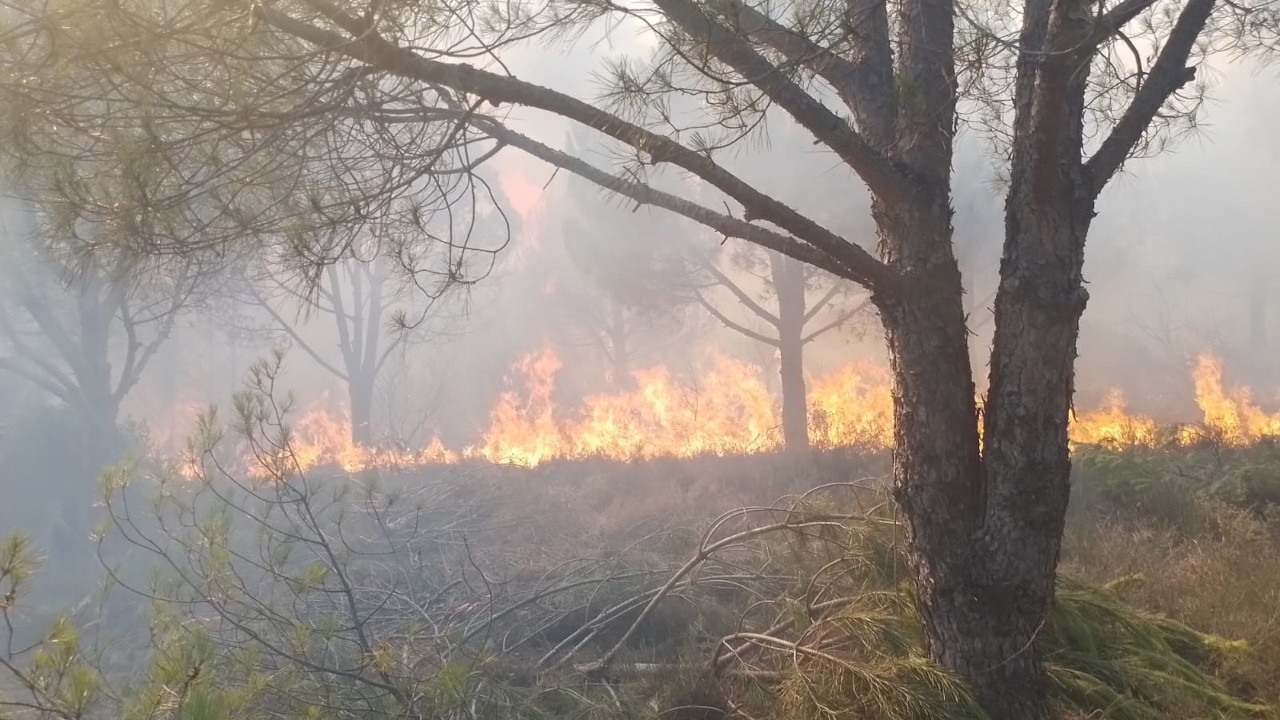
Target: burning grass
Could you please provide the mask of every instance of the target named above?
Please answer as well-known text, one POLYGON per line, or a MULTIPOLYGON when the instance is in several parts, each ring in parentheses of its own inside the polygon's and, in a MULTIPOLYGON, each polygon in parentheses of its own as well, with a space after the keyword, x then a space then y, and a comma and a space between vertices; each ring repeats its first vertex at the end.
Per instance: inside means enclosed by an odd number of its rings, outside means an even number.
MULTIPOLYGON (((660 459, 769 454, 783 446, 779 407, 755 366, 712 353, 697 377, 681 381, 662 365, 635 372, 632 391, 586 396, 576 408, 566 409, 555 404, 556 376, 561 362, 552 350, 544 349, 522 358, 513 369, 513 388, 500 396, 477 443, 452 449, 436 438, 419 447, 362 446, 352 443, 346 421, 317 406, 289 418, 276 445, 249 448, 244 466, 255 472, 273 462, 301 471, 332 464, 351 472, 375 468, 401 470, 436 465, 495 463, 531 467, 567 460, 655 461, 660 459)), ((1069 433, 1072 446, 1141 447, 1192 446, 1209 439, 1218 444, 1244 446, 1280 436, 1280 415, 1269 414, 1256 405, 1248 389, 1224 389, 1220 362, 1202 356, 1191 373, 1201 414, 1198 424, 1170 425, 1129 409, 1120 390, 1109 391, 1101 407, 1072 416, 1069 433)), ((883 368, 855 362, 830 373, 810 378, 808 392, 810 444, 820 451, 851 447, 888 450, 893 438, 892 401, 889 377, 883 368)), ((274 383, 281 359, 276 357, 273 366, 256 368, 251 382, 261 390, 274 383)))

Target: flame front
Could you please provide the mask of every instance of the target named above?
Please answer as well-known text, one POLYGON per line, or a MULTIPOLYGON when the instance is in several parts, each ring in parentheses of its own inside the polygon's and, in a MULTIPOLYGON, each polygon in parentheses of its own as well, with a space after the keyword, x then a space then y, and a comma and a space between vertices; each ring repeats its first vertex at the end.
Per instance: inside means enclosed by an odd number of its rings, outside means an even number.
MULTIPOLYGON (((434 439, 424 447, 411 450, 402 450, 358 445, 351 440, 349 423, 343 416, 336 417, 320 407, 315 407, 304 413, 289 429, 288 457, 284 458, 285 466, 294 466, 303 471, 317 466, 334 465, 350 472, 376 467, 387 468, 405 468, 433 464, 457 463, 461 456, 445 447, 438 439, 434 439)), ((251 467, 262 464, 255 461, 251 467)))
MULTIPOLYGON (((706 369, 693 384, 681 384, 667 368, 661 366, 633 372, 634 389, 627 392, 586 396, 577 411, 560 415, 553 400, 554 375, 561 365, 552 350, 544 349, 523 358, 516 366, 525 379, 526 393, 504 392, 491 416, 491 423, 478 446, 464 450, 461 456, 482 458, 494 462, 533 466, 550 459, 575 459, 598 457, 619 460, 643 460, 661 457, 744 454, 775 449, 781 445, 780 421, 775 399, 760 377, 760 368, 716 354, 710 356, 706 369)), ((891 427, 888 413, 882 419, 884 428, 891 427)), ((886 402, 888 406, 888 385, 882 386, 886 402)))
MULTIPOLYGON (((586 396, 577 408, 567 412, 558 407, 554 397, 560 361, 553 349, 545 348, 522 357, 513 367, 517 388, 502 394, 491 412, 489 425, 476 444, 454 451, 435 438, 423 448, 408 450, 362 447, 351 442, 348 423, 318 407, 303 414, 290 428, 290 464, 301 470, 331 464, 352 472, 373 467, 402 468, 475 459, 532 467, 554 459, 605 458, 624 461, 671 457, 747 454, 775 450, 782 447, 781 419, 776 399, 763 380, 761 368, 712 352, 703 370, 693 382, 682 382, 663 365, 636 371, 630 391, 586 396)), ((1155 418, 1128 411, 1121 391, 1112 389, 1098 409, 1071 418, 1068 441, 1074 446, 1086 444, 1151 448, 1162 442, 1191 443, 1209 435, 1227 444, 1242 445, 1280 435, 1280 414, 1270 415, 1255 405, 1248 389, 1224 389, 1220 361, 1202 356, 1192 372, 1196 398, 1203 415, 1200 426, 1165 435, 1155 418)), ((851 446, 888 448, 893 441, 893 406, 890 377, 886 369, 865 363, 853 363, 808 380, 808 414, 811 445, 823 449, 851 446)))
POLYGON ((1113 388, 1106 394, 1101 408, 1074 417, 1069 427, 1069 440, 1074 445, 1104 445, 1116 447, 1153 447, 1160 441, 1159 425, 1153 418, 1143 415, 1130 413, 1127 409, 1123 394, 1119 389, 1113 388))
POLYGON ((1280 415, 1268 414, 1255 405, 1249 388, 1237 388, 1227 391, 1222 384, 1222 368, 1219 360, 1209 357, 1200 357, 1193 372, 1197 402, 1204 416, 1203 425, 1225 443, 1232 445, 1243 445, 1253 443, 1260 439, 1280 436, 1280 415))

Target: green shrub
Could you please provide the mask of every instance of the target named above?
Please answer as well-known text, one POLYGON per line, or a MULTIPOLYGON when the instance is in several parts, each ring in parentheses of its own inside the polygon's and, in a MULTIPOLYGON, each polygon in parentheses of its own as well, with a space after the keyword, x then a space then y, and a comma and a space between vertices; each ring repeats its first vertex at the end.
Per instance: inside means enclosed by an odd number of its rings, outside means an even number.
POLYGON ((1202 533, 1209 529, 1210 519, 1199 498, 1210 489, 1207 484, 1178 473, 1178 469, 1165 461, 1162 455, 1133 450, 1116 451, 1095 447, 1079 450, 1074 458, 1073 489, 1070 523, 1088 525, 1097 523, 1097 515, 1143 521, 1190 535, 1202 533))

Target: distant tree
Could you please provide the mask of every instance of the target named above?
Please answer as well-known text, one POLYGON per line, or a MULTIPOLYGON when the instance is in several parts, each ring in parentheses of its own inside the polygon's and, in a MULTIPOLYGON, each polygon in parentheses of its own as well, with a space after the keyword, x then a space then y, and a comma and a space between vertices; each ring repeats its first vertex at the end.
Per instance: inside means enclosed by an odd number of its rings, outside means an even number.
POLYGON ((93 455, 102 463, 118 444, 117 425, 123 400, 139 382, 158 349, 169 337, 177 317, 194 295, 196 275, 191 266, 180 263, 163 266, 154 265, 125 274, 114 273, 91 255, 72 258, 62 257, 39 238, 37 211, 13 205, 6 211, 0 273, 5 281, 0 295, 0 370, 25 379, 67 406, 83 423, 93 455))
POLYGON ((373 414, 378 377, 396 351, 421 335, 397 324, 404 310, 395 303, 405 288, 393 279, 388 260, 376 255, 367 259, 350 257, 326 265, 317 282, 303 290, 282 277, 277 270, 266 264, 234 284, 234 301, 244 303, 246 312, 238 312, 226 320, 236 332, 284 340, 304 353, 321 368, 344 384, 346 388, 352 443, 368 446, 374 442, 373 414), (304 331, 311 319, 322 319, 327 331, 337 334, 336 353, 329 351, 304 331))
POLYGON ((600 196, 597 187, 572 175, 565 181, 562 192, 549 204, 552 215, 546 220, 551 229, 541 263, 553 270, 554 286, 551 300, 570 342, 592 348, 608 362, 611 382, 620 388, 629 385, 636 361, 655 347, 670 346, 692 328, 688 311, 690 298, 678 292, 681 255, 693 240, 689 226, 669 214, 636 211, 600 196))
POLYGON ((800 450, 809 448, 807 392, 804 371, 804 347, 833 330, 850 326, 871 310, 871 304, 865 293, 854 285, 775 251, 736 246, 715 256, 692 254, 694 284, 688 289, 698 305, 727 328, 748 338, 776 349, 779 364, 784 442, 787 449, 800 450), (758 330, 731 317, 711 293, 721 288, 755 320, 768 327, 758 330))
MULTIPOLYGON (((851 327, 875 313, 867 293, 860 286, 772 249, 727 242, 716 242, 684 243, 679 249, 681 270, 667 281, 694 306, 734 333, 773 348, 778 362, 782 407, 782 428, 786 448, 802 450, 809 446, 807 395, 804 360, 805 346, 832 331, 851 327), (746 311, 748 321, 735 320, 734 306, 746 311)), ((812 151, 811 143, 797 126, 788 123, 771 127, 767 140, 772 152, 747 155, 737 165, 744 176, 768 185, 806 187, 803 206, 822 222, 850 236, 874 234, 855 199, 860 190, 848 178, 830 171, 812 151)), ((708 188, 699 183, 698 194, 707 193, 708 188)))
POLYGON ((252 296, 282 331, 316 363, 347 385, 348 409, 351 413, 351 441, 361 445, 370 445, 374 439, 372 416, 374 412, 374 392, 379 374, 394 351, 408 339, 408 333, 394 328, 394 290, 389 286, 390 274, 384 259, 361 260, 349 258, 325 267, 323 280, 316 284, 314 300, 304 306, 299 297, 279 287, 252 287, 252 296), (314 311, 332 320, 334 331, 338 333, 338 361, 308 342, 278 307, 292 301, 304 311, 314 311))
MULTIPOLYGON (((228 281, 218 319, 234 333, 285 340, 303 351, 311 360, 345 385, 350 416, 350 438, 358 446, 374 443, 374 407, 381 374, 393 355, 408 345, 447 334, 458 309, 445 299, 447 289, 465 292, 472 283, 468 276, 485 277, 497 261, 492 253, 468 253, 444 240, 416 245, 410 238, 420 238, 435 224, 421 217, 407 222, 396 216, 400 208, 382 208, 384 215, 364 218, 363 224, 326 223, 328 200, 316 199, 300 227, 279 232, 264 230, 256 250, 240 254, 237 277, 228 281), (337 337, 337 356, 301 330, 319 317, 337 337)), ((511 227, 504 213, 490 211, 462 218, 449 218, 446 227, 462 223, 468 236, 496 238, 495 245, 503 245, 511 227)))

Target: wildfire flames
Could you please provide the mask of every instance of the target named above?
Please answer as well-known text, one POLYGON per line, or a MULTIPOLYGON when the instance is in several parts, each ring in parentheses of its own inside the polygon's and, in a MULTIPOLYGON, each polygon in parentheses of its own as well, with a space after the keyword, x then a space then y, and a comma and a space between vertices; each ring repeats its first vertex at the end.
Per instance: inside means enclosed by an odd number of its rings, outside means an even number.
POLYGON ((1163 442, 1188 444, 1209 436, 1226 445, 1244 446, 1266 438, 1280 437, 1280 414, 1268 414, 1256 405, 1248 388, 1225 389, 1222 382, 1222 366, 1218 359, 1201 355, 1192 372, 1196 402, 1202 414, 1199 424, 1174 428, 1171 437, 1152 417, 1128 413, 1120 391, 1112 390, 1101 408, 1074 419, 1069 433, 1072 444, 1104 444, 1116 446, 1142 446, 1151 447, 1163 442))
MULTIPOLYGON (((531 467, 553 459, 605 458, 623 460, 757 453, 782 448, 781 417, 776 398, 763 381, 758 367, 714 353, 694 383, 682 383, 662 365, 633 373, 633 388, 625 392, 587 396, 573 412, 562 411, 553 400, 556 374, 562 365, 554 351, 545 348, 524 357, 513 368, 523 387, 503 394, 492 411, 490 425, 475 445, 451 450, 437 439, 418 449, 404 451, 353 445, 346 421, 319 408, 305 412, 291 427, 289 463, 303 470, 320 465, 336 465, 348 471, 454 463, 472 458, 531 467)), ((1247 389, 1227 390, 1222 386, 1221 364, 1213 358, 1201 357, 1193 370, 1196 398, 1204 417, 1200 426, 1175 429, 1171 437, 1154 418, 1129 412, 1119 390, 1111 391, 1100 408, 1071 418, 1069 434, 1072 443, 1151 447, 1162 442, 1191 442, 1207 433, 1228 444, 1246 444, 1265 437, 1280 436, 1280 415, 1269 415, 1255 405, 1247 389)), ((892 398, 888 371, 866 363, 853 363, 808 381, 809 432, 812 446, 824 449, 848 446, 887 447, 892 443, 892 398)))

